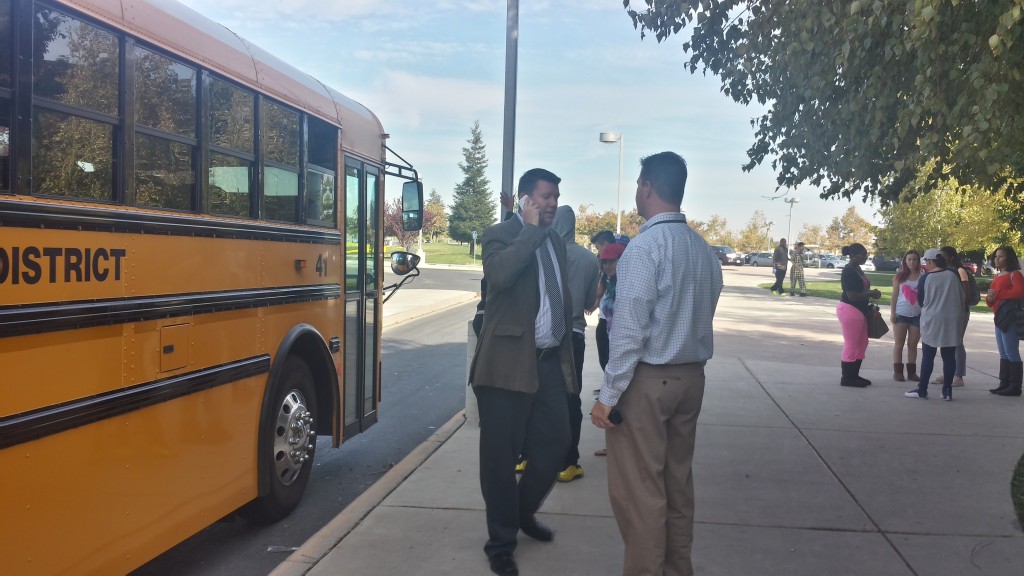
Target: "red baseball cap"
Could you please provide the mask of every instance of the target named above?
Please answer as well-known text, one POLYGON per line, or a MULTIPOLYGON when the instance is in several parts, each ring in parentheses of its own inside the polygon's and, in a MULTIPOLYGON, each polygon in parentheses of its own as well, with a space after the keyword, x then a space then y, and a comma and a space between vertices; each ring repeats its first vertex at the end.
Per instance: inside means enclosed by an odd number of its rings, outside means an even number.
POLYGON ((605 245, 600 252, 599 257, 600 260, 616 260, 620 258, 626 247, 617 243, 605 245))

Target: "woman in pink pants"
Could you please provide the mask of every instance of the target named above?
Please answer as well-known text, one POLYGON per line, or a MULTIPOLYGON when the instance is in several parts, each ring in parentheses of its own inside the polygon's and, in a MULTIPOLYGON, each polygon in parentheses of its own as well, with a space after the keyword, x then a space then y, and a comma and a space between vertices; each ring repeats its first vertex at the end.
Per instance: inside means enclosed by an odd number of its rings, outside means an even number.
POLYGON ((836 312, 841 326, 844 342, 841 360, 842 371, 841 386, 854 387, 866 387, 872 383, 868 380, 859 376, 859 372, 868 345, 867 321, 870 299, 878 299, 881 295, 880 290, 870 288, 870 282, 860 267, 867 259, 867 250, 862 244, 854 243, 842 248, 842 255, 849 257, 849 263, 844 267, 841 277, 842 294, 836 312))

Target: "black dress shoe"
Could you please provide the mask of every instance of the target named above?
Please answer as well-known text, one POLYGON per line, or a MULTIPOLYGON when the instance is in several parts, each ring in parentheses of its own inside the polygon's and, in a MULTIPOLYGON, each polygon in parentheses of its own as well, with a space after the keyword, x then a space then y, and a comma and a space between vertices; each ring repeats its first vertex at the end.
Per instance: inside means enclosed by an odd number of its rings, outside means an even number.
POLYGON ((500 552, 489 558, 491 571, 496 574, 503 576, 518 576, 518 569, 512 553, 508 552, 500 552))
POLYGON ((521 529, 524 534, 536 540, 544 542, 549 542, 553 540, 554 534, 553 530, 541 523, 535 520, 532 520, 521 524, 521 529))

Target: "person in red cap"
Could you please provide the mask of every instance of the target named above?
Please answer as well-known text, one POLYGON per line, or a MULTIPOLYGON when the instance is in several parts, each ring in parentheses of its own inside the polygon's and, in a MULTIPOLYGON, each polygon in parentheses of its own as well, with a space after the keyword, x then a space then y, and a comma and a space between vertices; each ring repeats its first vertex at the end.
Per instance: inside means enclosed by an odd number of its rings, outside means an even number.
POLYGON ((608 280, 599 306, 606 320, 606 329, 610 333, 612 329, 616 281, 616 266, 618 261, 625 249, 625 246, 614 242, 603 247, 599 254, 599 259, 602 272, 608 280))

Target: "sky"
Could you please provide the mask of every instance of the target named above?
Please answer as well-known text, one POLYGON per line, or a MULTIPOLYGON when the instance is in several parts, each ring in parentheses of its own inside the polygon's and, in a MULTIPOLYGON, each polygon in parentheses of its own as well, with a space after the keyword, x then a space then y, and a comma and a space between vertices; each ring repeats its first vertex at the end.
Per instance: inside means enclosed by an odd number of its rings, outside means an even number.
MULTIPOLYGON (((738 105, 720 92, 718 78, 684 71, 686 33, 659 44, 649 37, 642 40, 619 0, 520 0, 519 13, 518 74, 514 179, 531 167, 544 167, 562 177, 560 203, 597 212, 616 209, 618 201, 619 145, 599 142, 599 132, 619 132, 624 135, 620 209, 632 210, 640 157, 669 149, 685 157, 690 172, 682 208, 691 219, 706 220, 716 213, 726 218, 729 228, 738 232, 758 209, 774 222, 771 237, 795 236, 804 223, 825 226, 853 205, 860 215, 877 223, 876 207, 858 201, 822 200, 811 186, 787 192, 800 200, 792 208, 792 235, 788 232, 790 208, 776 191, 775 175, 767 163, 748 173, 741 170, 755 136, 749 120, 762 114, 762 107, 738 105)), ((418 168, 427 195, 435 189, 450 206, 454 187, 462 180, 459 164, 474 121, 479 121, 489 162, 487 173, 496 196, 501 187, 503 134, 506 21, 506 0, 254 0, 182 0, 188 6, 371 109, 391 136, 389 146, 418 168)))

